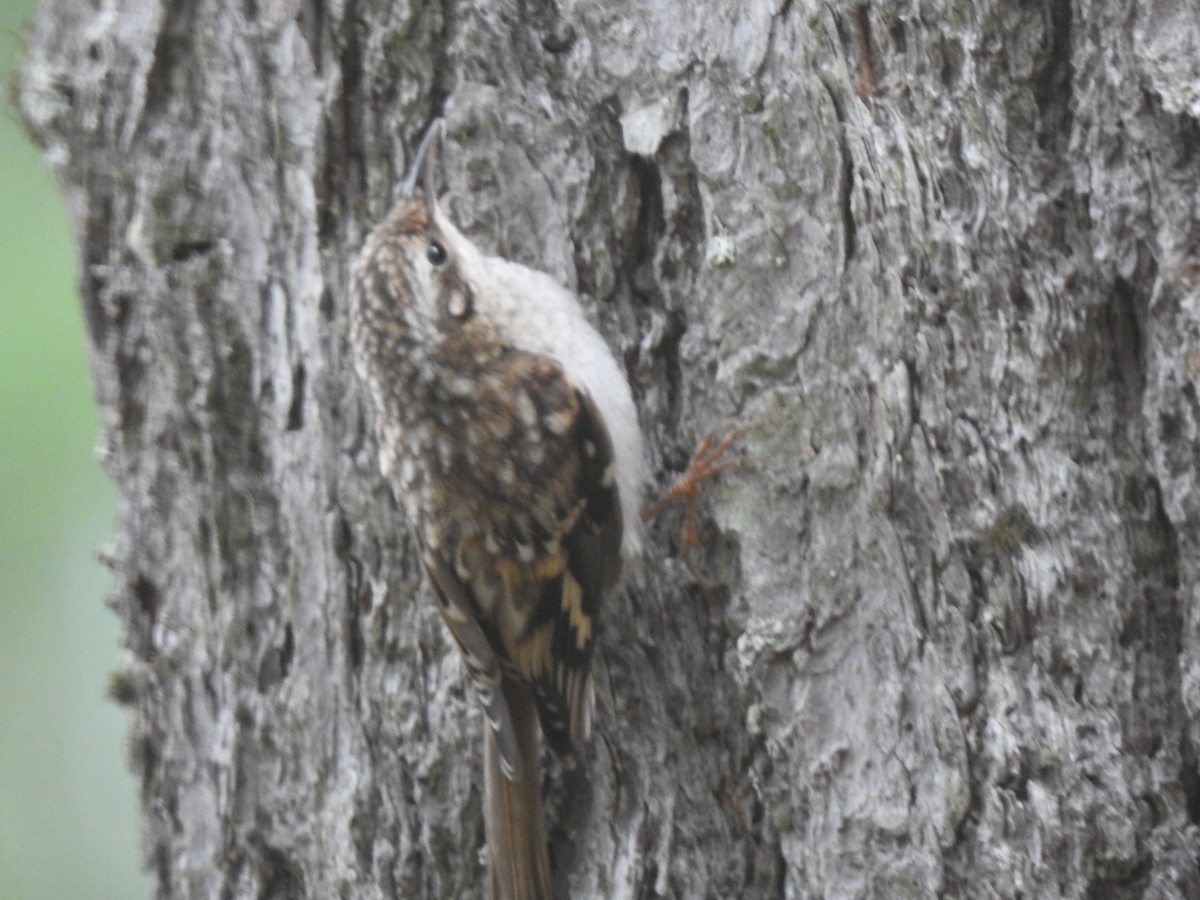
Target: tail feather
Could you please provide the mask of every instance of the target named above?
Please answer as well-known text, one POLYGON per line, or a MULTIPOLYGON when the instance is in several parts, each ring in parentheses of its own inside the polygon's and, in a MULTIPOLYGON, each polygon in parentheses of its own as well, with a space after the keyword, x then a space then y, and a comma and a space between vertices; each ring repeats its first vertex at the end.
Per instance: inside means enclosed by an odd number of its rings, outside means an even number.
POLYGON ((486 784, 485 830, 488 849, 488 868, 491 900, 552 900, 547 844, 541 796, 537 715, 531 690, 506 678, 501 685, 508 707, 516 740, 520 763, 513 778, 505 777, 495 731, 491 728, 485 728, 486 784))

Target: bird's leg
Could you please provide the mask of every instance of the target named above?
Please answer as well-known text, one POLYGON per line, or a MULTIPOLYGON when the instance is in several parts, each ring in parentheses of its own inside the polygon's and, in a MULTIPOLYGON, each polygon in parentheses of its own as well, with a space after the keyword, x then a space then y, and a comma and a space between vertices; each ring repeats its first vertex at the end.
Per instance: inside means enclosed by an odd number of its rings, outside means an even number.
POLYGON ((691 550, 701 543, 696 522, 698 501, 702 483, 715 477, 725 471, 745 464, 746 459, 723 459, 728 450, 747 431, 748 425, 732 431, 718 441, 715 435, 711 434, 702 439, 693 454, 685 471, 657 501, 643 510, 641 516, 643 522, 649 522, 677 503, 684 503, 684 519, 680 533, 689 567, 698 581, 711 586, 713 582, 696 569, 691 558, 691 550))

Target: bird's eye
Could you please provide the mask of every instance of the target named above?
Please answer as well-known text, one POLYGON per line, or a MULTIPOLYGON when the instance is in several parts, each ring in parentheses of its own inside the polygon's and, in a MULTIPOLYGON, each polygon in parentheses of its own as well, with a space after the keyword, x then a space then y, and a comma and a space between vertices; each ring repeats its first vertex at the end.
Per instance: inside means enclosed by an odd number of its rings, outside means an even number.
POLYGON ((436 240, 431 239, 427 245, 426 256, 428 261, 435 267, 440 267, 448 260, 448 254, 444 246, 436 240))

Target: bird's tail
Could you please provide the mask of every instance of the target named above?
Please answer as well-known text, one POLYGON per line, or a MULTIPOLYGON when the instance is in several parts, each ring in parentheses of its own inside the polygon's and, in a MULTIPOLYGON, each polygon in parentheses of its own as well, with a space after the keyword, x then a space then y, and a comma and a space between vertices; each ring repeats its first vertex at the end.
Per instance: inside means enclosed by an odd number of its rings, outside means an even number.
POLYGON ((486 785, 485 831, 488 848, 488 868, 491 900, 552 900, 551 885, 540 781, 538 720, 530 688, 505 678, 501 687, 508 706, 519 752, 519 766, 514 778, 507 778, 501 768, 499 750, 493 729, 485 727, 486 785))

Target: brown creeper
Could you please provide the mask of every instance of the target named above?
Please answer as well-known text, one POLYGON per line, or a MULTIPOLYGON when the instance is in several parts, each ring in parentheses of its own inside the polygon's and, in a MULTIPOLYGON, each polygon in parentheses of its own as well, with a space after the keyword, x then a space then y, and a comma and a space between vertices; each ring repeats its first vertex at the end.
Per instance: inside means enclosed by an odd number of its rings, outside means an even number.
POLYGON ((628 383, 600 335, 588 324, 576 299, 546 275, 480 252, 448 219, 437 202, 433 181, 442 123, 431 125, 397 205, 366 241, 352 274, 351 333, 356 368, 371 397, 383 471, 404 505, 437 606, 475 678, 486 714, 486 829, 492 898, 550 898, 551 888, 540 792, 537 725, 553 750, 569 759, 589 730, 592 696, 590 669, 601 602, 619 581, 623 559, 638 552, 640 488, 644 477, 640 430, 628 383), (423 192, 416 186, 423 165, 423 192))

